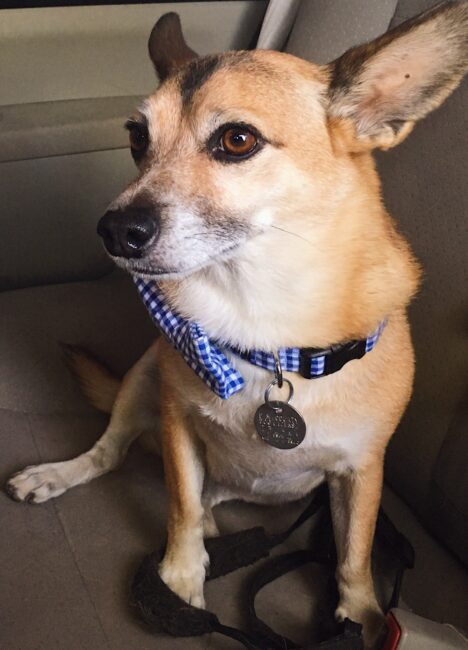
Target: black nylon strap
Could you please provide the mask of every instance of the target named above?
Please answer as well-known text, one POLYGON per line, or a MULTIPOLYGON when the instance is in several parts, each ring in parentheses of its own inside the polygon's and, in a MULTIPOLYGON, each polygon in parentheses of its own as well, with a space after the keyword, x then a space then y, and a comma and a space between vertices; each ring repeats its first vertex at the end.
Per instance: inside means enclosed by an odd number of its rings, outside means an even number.
MULTIPOLYGON (((264 650, 362 650, 363 646, 361 631, 361 626, 348 620, 345 621, 342 632, 323 642, 299 646, 293 641, 277 633, 257 616, 255 605, 256 597, 263 587, 291 571, 311 562, 329 566, 331 562, 330 544, 334 542, 329 508, 321 511, 322 519, 319 524, 322 534, 312 550, 303 550, 281 555, 273 558, 264 563, 253 575, 248 587, 248 615, 249 631, 253 640, 264 650)), ((323 496, 319 495, 285 533, 290 534, 314 513, 324 506, 323 496)))
MULTIPOLYGON (((162 554, 154 554, 146 557, 135 575, 132 586, 133 601, 142 619, 155 631, 163 631, 173 636, 194 636, 215 632, 238 641, 248 650, 362 650, 363 644, 360 625, 347 620, 339 634, 325 641, 300 647, 293 641, 275 632, 257 616, 255 608, 256 596, 263 587, 283 575, 309 562, 315 562, 325 565, 334 565, 333 538, 329 508, 322 508, 328 503, 326 486, 322 486, 315 493, 310 503, 288 529, 279 534, 269 535, 260 527, 205 541, 211 565, 209 579, 213 579, 268 556, 270 550, 284 541, 309 518, 321 511, 323 518, 318 536, 310 550, 297 551, 270 559, 254 573, 249 586, 247 600, 249 631, 245 632, 222 624, 214 613, 196 608, 184 602, 168 588, 159 576, 158 566, 162 554)), ((404 570, 414 565, 414 551, 408 540, 396 529, 381 509, 377 522, 376 537, 399 563, 389 607, 397 606, 404 570)))
POLYGON ((247 650, 266 650, 261 646, 254 644, 250 636, 238 629, 227 626, 222 624, 218 621, 217 625, 214 626, 212 631, 217 632, 227 637, 238 641, 244 645, 247 650))
POLYGON ((398 566, 396 572, 392 594, 387 607, 387 611, 397 606, 399 601, 403 578, 405 570, 414 568, 415 556, 414 548, 406 537, 399 532, 383 510, 384 509, 380 508, 376 528, 376 538, 390 556, 396 559, 398 566))
POLYGON ((310 502, 293 523, 282 533, 274 534, 269 536, 272 544, 271 548, 284 542, 290 535, 328 503, 328 490, 326 485, 323 484, 316 489, 310 502))
MULTIPOLYGON (((312 359, 319 357, 324 357, 324 367, 323 372, 320 376, 326 376, 337 372, 343 368, 349 361, 362 358, 366 353, 367 339, 346 341, 326 348, 299 348, 299 364, 298 373, 303 377, 307 379, 313 379, 318 377, 312 373, 311 366, 312 359)), ((254 355, 252 350, 245 351, 231 346, 230 350, 243 359, 260 367, 265 367, 256 363, 251 359, 254 355)))
POLYGON ((263 587, 289 572, 294 570, 310 562, 319 561, 314 554, 309 551, 304 550, 294 552, 276 557, 270 560, 257 571, 251 580, 248 590, 248 604, 249 630, 252 636, 261 647, 270 650, 290 650, 299 648, 298 645, 289 639, 273 631, 265 622, 258 618, 255 607, 256 596, 263 587))
POLYGON ((322 485, 314 493, 310 502, 297 518, 285 531, 275 534, 268 534, 263 527, 256 527, 230 534, 205 540, 205 546, 210 558, 210 567, 207 579, 211 580, 231 572, 237 569, 254 563, 268 556, 270 551, 276 546, 282 543, 296 530, 319 511, 327 503, 328 493, 326 486, 322 485))

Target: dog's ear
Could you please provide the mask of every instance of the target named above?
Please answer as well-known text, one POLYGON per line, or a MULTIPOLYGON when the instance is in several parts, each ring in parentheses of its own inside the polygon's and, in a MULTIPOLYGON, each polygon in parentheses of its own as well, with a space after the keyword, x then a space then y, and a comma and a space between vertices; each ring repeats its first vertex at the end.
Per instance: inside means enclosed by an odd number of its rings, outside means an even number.
POLYGON ((409 21, 371 42, 349 50, 327 67, 330 76, 329 97, 329 120, 332 136, 339 146, 350 151, 362 151, 377 147, 387 149, 401 142, 412 129, 415 122, 440 105, 445 98, 456 88, 468 68, 468 2, 462 1, 445 3, 409 21))
POLYGON ((148 45, 149 54, 160 80, 162 81, 179 67, 190 61, 198 56, 186 43, 182 31, 180 19, 177 13, 171 12, 163 15, 156 23, 153 28, 149 38, 148 45))

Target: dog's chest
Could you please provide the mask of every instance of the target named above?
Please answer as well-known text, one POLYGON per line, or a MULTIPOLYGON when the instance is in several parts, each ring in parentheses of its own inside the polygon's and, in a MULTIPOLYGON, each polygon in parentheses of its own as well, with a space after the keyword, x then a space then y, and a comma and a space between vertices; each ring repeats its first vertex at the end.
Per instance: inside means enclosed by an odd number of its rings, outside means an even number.
POLYGON ((196 408, 192 410, 195 429, 205 446, 209 473, 219 482, 247 486, 258 485, 258 480, 302 481, 305 473, 322 473, 328 471, 342 471, 356 466, 365 452, 373 432, 372 426, 361 413, 343 407, 343 401, 340 397, 340 382, 331 377, 308 381, 293 375, 289 376, 295 387, 295 395, 292 404, 305 419, 307 428, 305 439, 297 448, 285 450, 274 448, 261 439, 254 425, 255 410, 264 402, 264 391, 272 377, 263 371, 246 366, 241 369, 247 381, 242 392, 224 401, 214 398, 209 392, 197 401, 196 408))

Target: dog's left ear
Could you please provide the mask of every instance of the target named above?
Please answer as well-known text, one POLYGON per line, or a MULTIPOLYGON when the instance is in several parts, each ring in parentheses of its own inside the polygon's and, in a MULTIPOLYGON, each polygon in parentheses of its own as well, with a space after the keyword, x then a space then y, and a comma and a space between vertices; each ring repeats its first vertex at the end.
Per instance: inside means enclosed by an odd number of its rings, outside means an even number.
POLYGON ((329 97, 329 121, 331 134, 337 147, 350 151, 365 151, 376 147, 386 149, 394 146, 403 140, 413 128, 415 122, 440 105, 457 86, 468 68, 468 2, 462 1, 445 3, 409 21, 371 42, 349 50, 327 67, 330 76, 329 97))
POLYGON ((198 57, 198 56, 186 43, 182 31, 180 19, 177 13, 171 12, 165 14, 157 21, 152 30, 148 43, 149 54, 160 80, 162 81, 177 69, 186 63, 198 57))

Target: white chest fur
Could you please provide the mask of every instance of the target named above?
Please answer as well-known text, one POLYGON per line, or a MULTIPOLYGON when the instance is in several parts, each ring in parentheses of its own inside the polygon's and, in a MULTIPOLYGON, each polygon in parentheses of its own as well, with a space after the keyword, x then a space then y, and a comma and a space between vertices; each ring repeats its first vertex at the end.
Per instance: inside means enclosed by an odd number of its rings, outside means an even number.
MULTIPOLYGON (((231 361, 245 379, 244 389, 227 400, 218 399, 193 373, 175 351, 171 359, 170 373, 173 384, 186 406, 196 433, 204 443, 208 474, 217 483, 244 494, 272 490, 276 494, 304 494, 307 482, 311 484, 328 472, 342 473, 362 466, 377 449, 383 450, 397 423, 410 393, 412 372, 412 353, 405 312, 387 313, 388 322, 376 348, 361 359, 351 361, 338 372, 329 376, 308 380, 295 373, 284 373, 294 386, 295 393, 291 404, 304 418, 307 428, 305 439, 296 449, 278 450, 261 440, 254 427, 254 413, 264 401, 264 393, 274 375, 231 354, 231 361), (404 356, 405 364, 394 364, 395 349, 404 356)), ((295 284, 293 297, 289 279, 274 276, 272 285, 271 272, 261 274, 261 269, 272 267, 266 263, 254 275, 247 272, 249 256, 236 265, 237 275, 223 267, 217 271, 222 277, 211 275, 190 279, 171 296, 176 310, 185 315, 184 305, 190 304, 190 315, 213 338, 251 349, 273 349, 284 346, 311 345, 320 345, 320 341, 343 340, 344 335, 333 329, 339 309, 328 300, 319 291, 328 292, 327 283, 321 281, 320 264, 314 265, 312 279, 297 273, 301 281, 295 284), (253 292, 251 284, 260 285, 266 290, 253 292), (304 334, 314 331, 314 336, 311 340, 304 334)), ((370 332, 384 316, 380 312, 368 327, 370 332)))
POLYGON ((206 449, 207 468, 210 476, 217 483, 241 492, 244 497, 246 492, 267 496, 281 495, 285 498, 302 496, 321 480, 325 472, 343 472, 358 466, 365 455, 378 424, 369 414, 353 407, 355 400, 359 400, 363 381, 352 382, 358 365, 365 364, 365 360, 353 362, 333 376, 307 380, 295 373, 286 373, 294 386, 295 392, 292 404, 305 419, 307 428, 305 440, 295 449, 280 450, 270 446, 259 437, 254 425, 255 410, 263 403, 265 389, 273 378, 272 374, 237 358, 234 362, 247 383, 241 392, 224 401, 205 391, 192 403, 193 424, 206 449))

